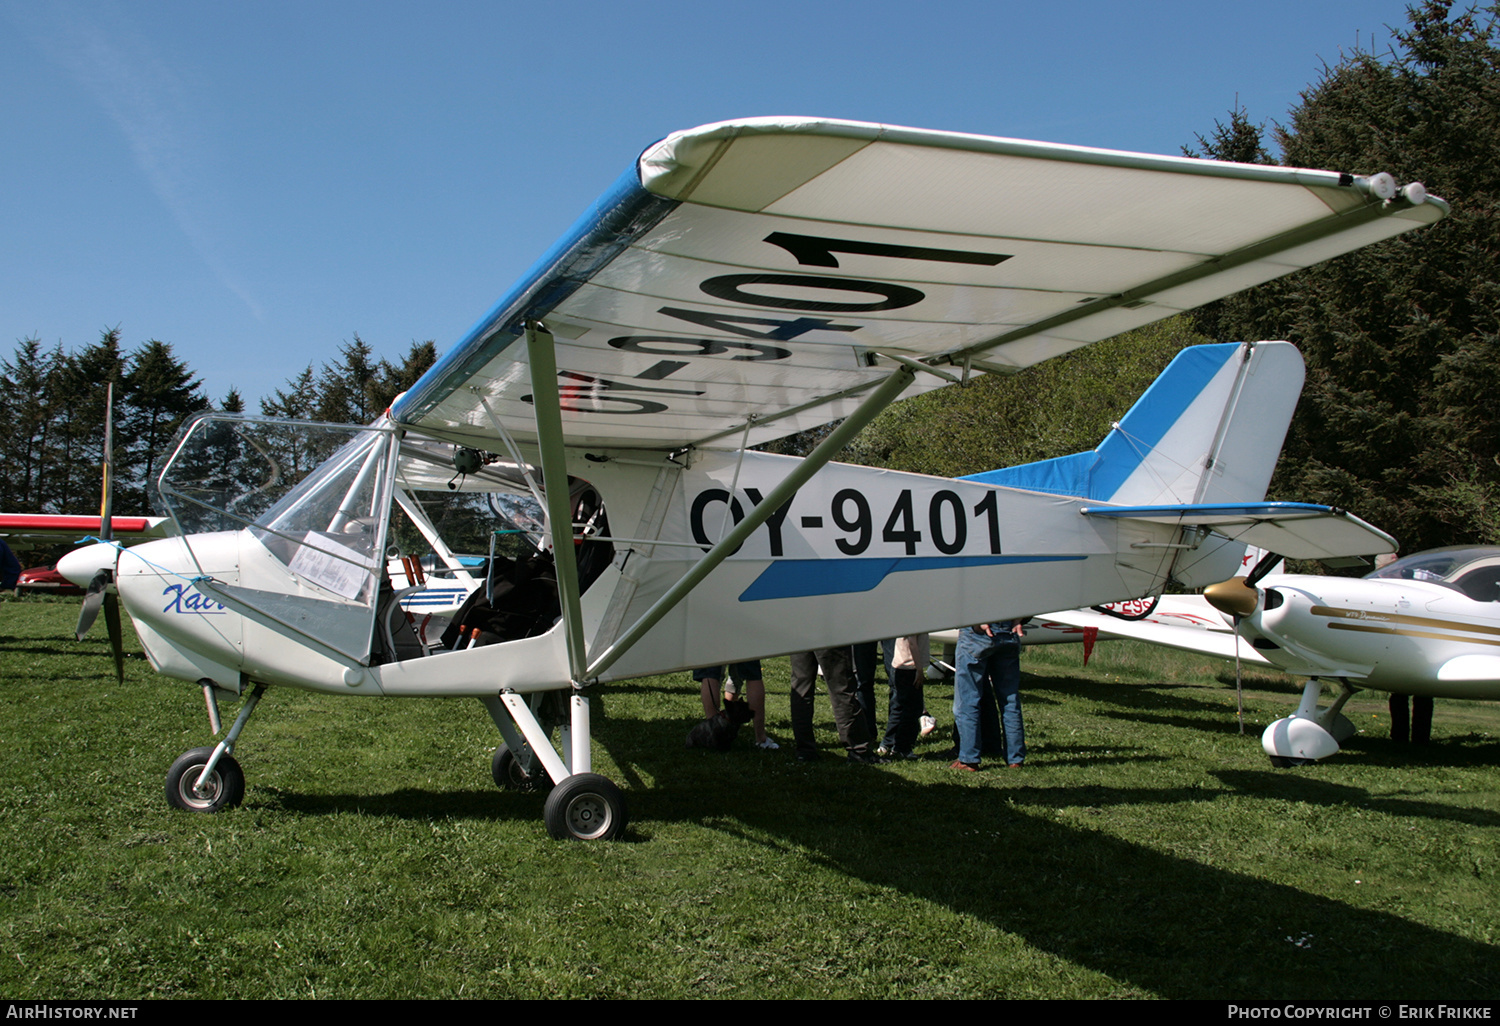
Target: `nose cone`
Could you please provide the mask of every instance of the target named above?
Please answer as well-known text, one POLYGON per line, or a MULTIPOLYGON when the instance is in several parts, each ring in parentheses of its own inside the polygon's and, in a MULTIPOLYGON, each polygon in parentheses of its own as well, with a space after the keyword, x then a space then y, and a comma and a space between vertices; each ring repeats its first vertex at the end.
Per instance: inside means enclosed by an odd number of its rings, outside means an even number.
POLYGON ((58 571, 71 582, 81 587, 87 587, 101 569, 114 570, 119 551, 113 544, 97 543, 73 551, 62 557, 57 564, 58 571))
POLYGON ((1256 588, 1246 585, 1243 578, 1237 577, 1208 586, 1204 591, 1204 598, 1215 608, 1228 616, 1247 617, 1254 613, 1259 603, 1259 593, 1256 588))

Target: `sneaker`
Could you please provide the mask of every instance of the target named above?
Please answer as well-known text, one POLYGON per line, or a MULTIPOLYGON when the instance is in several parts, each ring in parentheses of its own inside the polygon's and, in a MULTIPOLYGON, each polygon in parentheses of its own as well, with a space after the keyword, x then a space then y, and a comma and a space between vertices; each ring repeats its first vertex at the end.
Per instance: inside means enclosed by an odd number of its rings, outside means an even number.
POLYGON ((926 737, 933 733, 936 729, 936 722, 934 717, 925 714, 920 717, 920 732, 919 736, 926 737))
POLYGON ((779 750, 780 745, 768 736, 767 738, 756 743, 755 747, 760 750, 767 751, 779 750))
POLYGON ((888 761, 885 757, 867 752, 860 752, 850 751, 847 755, 847 761, 853 763, 871 765, 877 765, 884 764, 888 761))
POLYGON ((967 763, 956 760, 950 764, 950 769, 959 770, 967 772, 979 772, 979 765, 967 763))

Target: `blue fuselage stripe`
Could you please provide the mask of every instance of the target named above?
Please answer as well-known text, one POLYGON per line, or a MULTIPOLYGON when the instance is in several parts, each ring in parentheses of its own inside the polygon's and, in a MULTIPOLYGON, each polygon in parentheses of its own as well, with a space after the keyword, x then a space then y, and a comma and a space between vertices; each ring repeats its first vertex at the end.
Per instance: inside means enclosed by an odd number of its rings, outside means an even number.
POLYGON ((910 571, 955 569, 1026 563, 1040 563, 1083 560, 1085 556, 1012 556, 994 555, 990 556, 946 556, 827 559, 789 559, 774 561, 739 597, 739 601, 746 602, 774 599, 858 593, 873 590, 890 574, 910 571))

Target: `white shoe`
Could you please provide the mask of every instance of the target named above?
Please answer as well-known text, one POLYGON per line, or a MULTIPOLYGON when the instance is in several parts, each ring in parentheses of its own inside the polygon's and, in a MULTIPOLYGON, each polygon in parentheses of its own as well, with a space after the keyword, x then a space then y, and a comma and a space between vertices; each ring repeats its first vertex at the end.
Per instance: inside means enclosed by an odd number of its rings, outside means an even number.
POLYGON ((780 746, 778 743, 768 736, 765 740, 756 743, 755 747, 760 750, 766 751, 779 750, 780 746))

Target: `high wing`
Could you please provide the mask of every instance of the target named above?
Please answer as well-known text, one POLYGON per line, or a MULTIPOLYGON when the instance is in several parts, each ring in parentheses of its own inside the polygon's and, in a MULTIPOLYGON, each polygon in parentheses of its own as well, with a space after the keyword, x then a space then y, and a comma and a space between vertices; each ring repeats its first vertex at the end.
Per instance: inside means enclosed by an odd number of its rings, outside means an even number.
POLYGON ((676 132, 653 146, 460 342, 392 407, 394 420, 440 437, 482 446, 503 429, 520 441, 535 437, 523 323, 542 320, 554 336, 564 431, 571 445, 663 449, 754 445, 842 418, 900 362, 918 361, 935 372, 920 374, 907 395, 974 373, 1010 372, 1441 218, 1449 208, 1415 184, 1398 189, 1390 176, 1243 165, 831 120, 759 117, 676 132))
MULTIPOLYGON (((0 536, 12 539, 62 541, 77 541, 87 536, 100 536, 102 520, 101 516, 44 514, 0 514, 0 536)), ((170 532, 167 518, 154 517, 112 516, 110 520, 113 537, 123 540, 139 540, 164 537, 170 532)))

